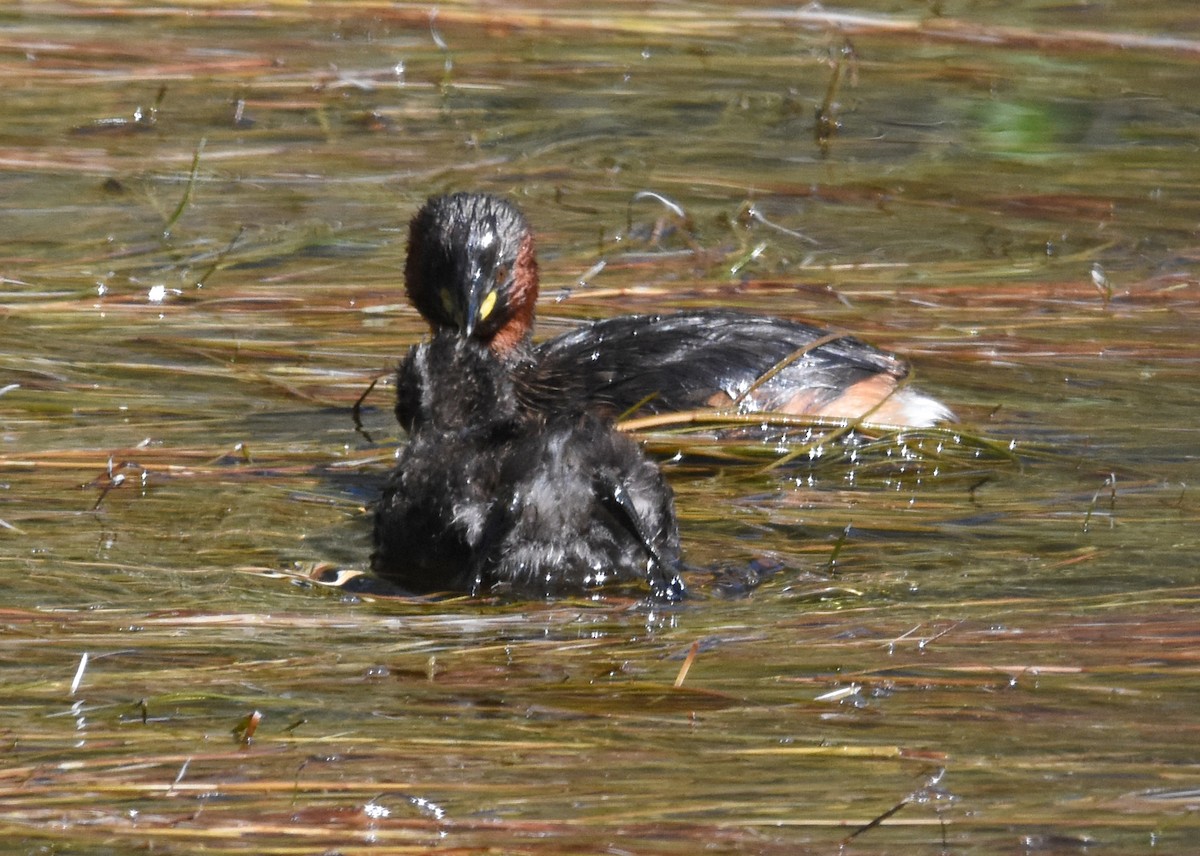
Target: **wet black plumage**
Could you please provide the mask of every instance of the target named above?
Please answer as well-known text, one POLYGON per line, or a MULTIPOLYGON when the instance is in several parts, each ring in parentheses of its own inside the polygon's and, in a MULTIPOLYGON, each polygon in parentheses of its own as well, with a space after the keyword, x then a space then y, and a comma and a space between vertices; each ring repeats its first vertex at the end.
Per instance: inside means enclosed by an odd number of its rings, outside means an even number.
POLYGON ((480 343, 448 330, 411 349, 398 371, 397 417, 411 435, 376 509, 372 566, 375 573, 412 592, 462 591, 536 597, 585 592, 613 584, 642 584, 658 598, 677 599, 685 591, 679 575, 679 543, 671 492, 659 471, 630 440, 601 418, 587 413, 532 414, 520 407, 510 370, 480 343))
POLYGON ((854 384, 882 374, 902 379, 908 371, 902 362, 851 337, 834 338, 814 348, 810 347, 828 332, 800 322, 717 309, 681 313, 619 316, 590 323, 532 347, 531 358, 521 364, 520 377, 539 407, 554 407, 556 401, 588 399, 619 414, 644 401, 642 412, 672 412, 712 406, 723 398, 732 402, 754 385, 761 375, 797 353, 797 357, 743 400, 746 410, 782 410, 800 389, 809 391, 813 410, 836 398, 854 384))

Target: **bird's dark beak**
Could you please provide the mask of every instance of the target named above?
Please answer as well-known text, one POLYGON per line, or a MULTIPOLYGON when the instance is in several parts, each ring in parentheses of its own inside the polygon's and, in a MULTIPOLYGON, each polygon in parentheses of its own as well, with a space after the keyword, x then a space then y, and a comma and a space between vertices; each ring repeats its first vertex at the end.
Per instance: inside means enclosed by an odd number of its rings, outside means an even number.
POLYGON ((487 292, 490 283, 488 278, 482 270, 477 267, 471 271, 467 288, 467 298, 463 326, 466 335, 469 339, 473 335, 479 320, 479 311, 484 296, 487 292))
POLYGON ((462 325, 467 337, 472 336, 476 329, 491 316, 496 309, 499 295, 495 266, 491 264, 476 264, 469 270, 466 292, 465 318, 462 325))

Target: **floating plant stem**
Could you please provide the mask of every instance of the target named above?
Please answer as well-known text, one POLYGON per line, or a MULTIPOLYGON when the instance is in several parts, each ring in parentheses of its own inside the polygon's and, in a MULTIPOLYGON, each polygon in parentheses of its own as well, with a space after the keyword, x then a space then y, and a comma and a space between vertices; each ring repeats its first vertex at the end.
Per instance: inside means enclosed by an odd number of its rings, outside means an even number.
POLYGON ((693 641, 681 666, 673 685, 676 689, 682 687, 688 673, 698 654, 700 645, 700 640, 693 641))
POLYGON ((836 574, 836 564, 841 552, 847 541, 852 528, 851 524, 847 524, 842 531, 834 545, 827 563, 828 572, 832 575, 836 574))
POLYGON ((361 412, 363 403, 373 390, 382 375, 374 377, 367 387, 357 399, 351 409, 351 414, 355 430, 370 443, 374 442, 373 438, 365 429, 361 417, 361 412))
POLYGON ((844 74, 845 65, 848 60, 852 62, 856 56, 852 44, 847 40, 839 53, 823 101, 815 110, 815 119, 814 136, 822 155, 827 155, 833 138, 841 128, 841 123, 837 116, 838 108, 837 97, 844 74))
POLYGON ((71 684, 69 693, 71 696, 75 695, 81 683, 89 662, 89 654, 85 651, 81 656, 74 676, 71 684))
MULTIPOLYGON (((1110 488, 1110 514, 1115 516, 1116 483, 1116 477, 1115 473, 1111 473, 1106 478, 1101 488, 1095 492, 1087 510, 1084 521, 1082 526, 1082 530, 1085 534, 1089 532, 1092 517, 1101 496, 1106 488, 1110 488)), ((1112 523, 1112 518, 1110 517, 1110 526, 1112 523)))
POLYGON ((262 719, 262 712, 255 710, 248 714, 239 721, 232 730, 234 737, 241 745, 246 746, 250 744, 262 719))
POLYGON ((202 137, 194 152, 189 175, 182 198, 164 226, 163 235, 164 240, 170 238, 172 229, 191 201, 198 172, 201 155, 206 143, 206 139, 202 137))
POLYGON ((233 250, 245 231, 245 226, 241 225, 225 248, 219 252, 213 262, 203 273, 198 279, 195 284, 196 288, 203 288, 209 278, 218 268, 223 262, 227 255, 233 250))

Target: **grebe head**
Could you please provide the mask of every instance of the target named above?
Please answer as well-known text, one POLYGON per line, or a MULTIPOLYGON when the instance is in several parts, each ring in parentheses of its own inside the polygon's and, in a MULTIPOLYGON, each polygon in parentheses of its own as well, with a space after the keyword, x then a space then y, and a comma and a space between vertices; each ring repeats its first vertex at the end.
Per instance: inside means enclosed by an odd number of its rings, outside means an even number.
POLYGON ((485 194, 463 192, 429 199, 411 220, 405 272, 405 287, 411 302, 435 330, 449 328, 488 344, 496 354, 505 355, 528 339, 532 330, 534 309, 538 288, 538 272, 531 229, 519 210, 503 199, 485 194))

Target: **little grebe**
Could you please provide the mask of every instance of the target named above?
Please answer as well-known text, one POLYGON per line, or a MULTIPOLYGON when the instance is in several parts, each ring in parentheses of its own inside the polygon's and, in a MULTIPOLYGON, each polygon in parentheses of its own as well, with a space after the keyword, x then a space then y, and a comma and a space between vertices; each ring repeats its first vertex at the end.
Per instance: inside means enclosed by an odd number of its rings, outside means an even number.
POLYGON ((675 600, 685 593, 679 570, 679 543, 672 494, 657 467, 646 458, 634 442, 595 414, 564 413, 544 417, 520 408, 511 371, 480 342, 446 330, 411 349, 398 370, 396 415, 411 436, 375 510, 373 571, 412 593, 451 591, 540 597, 589 591, 610 584, 644 583, 658 599, 675 600))
POLYGON ((531 340, 538 286, 538 269, 531 228, 522 213, 508 201, 490 195, 466 192, 429 199, 411 221, 404 282, 410 300, 434 330, 452 328, 490 346, 513 370, 528 405, 547 412, 584 406, 619 415, 640 404, 642 412, 670 412, 736 404, 744 411, 766 411, 850 419, 863 418, 883 424, 926 426, 954 418, 941 402, 900 385, 909 370, 901 360, 860 341, 799 322, 718 309, 658 315, 627 315, 594 322, 534 346, 531 340), (754 386, 763 375, 792 357, 796 358, 763 384, 754 386))

